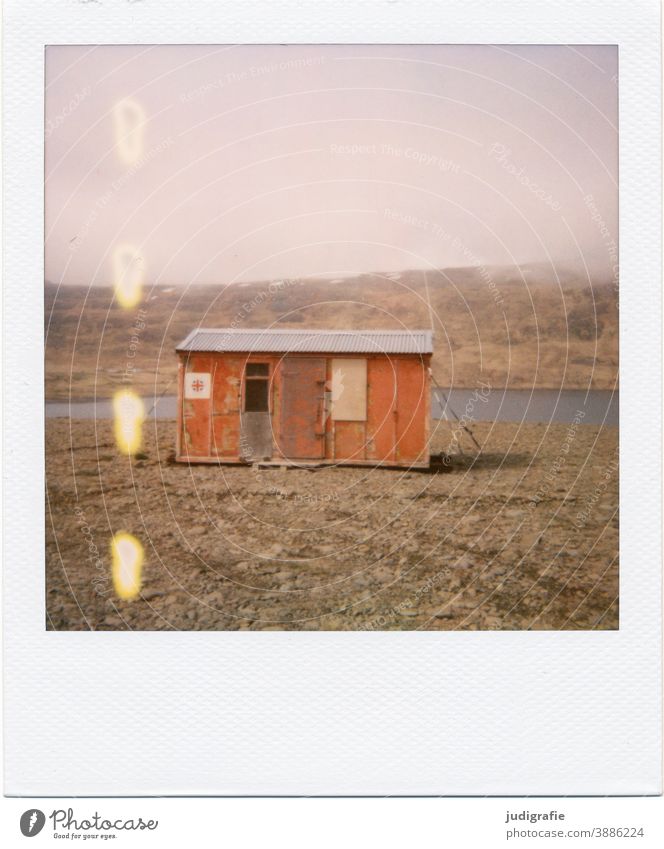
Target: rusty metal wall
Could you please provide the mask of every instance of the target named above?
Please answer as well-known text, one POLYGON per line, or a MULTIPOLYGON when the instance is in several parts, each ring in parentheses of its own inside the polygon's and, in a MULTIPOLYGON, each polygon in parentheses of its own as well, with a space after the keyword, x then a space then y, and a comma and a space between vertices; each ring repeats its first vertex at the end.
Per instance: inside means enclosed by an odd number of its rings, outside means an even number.
POLYGON ((367 358, 367 388, 366 421, 334 421, 325 412, 325 396, 331 385, 331 357, 257 355, 181 353, 182 372, 211 372, 212 390, 210 400, 183 398, 183 373, 179 382, 180 399, 177 458, 184 461, 238 461, 243 457, 241 419, 244 368, 247 361, 269 362, 271 367, 270 400, 271 436, 260 440, 260 459, 264 459, 272 448, 272 456, 298 460, 325 460, 329 462, 411 464, 426 465, 429 459, 428 446, 430 403, 429 356, 380 356, 367 358))
POLYGON ((368 367, 367 444, 366 456, 368 460, 391 462, 395 461, 397 383, 396 378, 397 373, 395 363, 386 357, 377 357, 369 360, 368 367))
MULTIPOLYGON (((426 448, 428 397, 430 391, 428 373, 419 360, 414 359, 400 359, 397 363, 397 403, 396 426, 396 458, 400 464, 408 464, 421 460, 426 448)), ((428 463, 428 450, 425 458, 428 463)))
MULTIPOLYGON (((210 456, 211 442, 211 410, 209 398, 196 399, 192 398, 185 398, 181 389, 182 425, 181 450, 183 456, 191 458, 202 458, 210 456)), ((191 354, 183 358, 185 374, 190 372, 211 373, 212 356, 203 354, 191 354)))
POLYGON ((334 421, 334 461, 361 462, 366 459, 366 424, 362 421, 334 421))
POLYGON ((213 355, 212 406, 212 454, 220 458, 237 459, 240 436, 240 418, 242 383, 243 358, 239 356, 225 356, 213 355))

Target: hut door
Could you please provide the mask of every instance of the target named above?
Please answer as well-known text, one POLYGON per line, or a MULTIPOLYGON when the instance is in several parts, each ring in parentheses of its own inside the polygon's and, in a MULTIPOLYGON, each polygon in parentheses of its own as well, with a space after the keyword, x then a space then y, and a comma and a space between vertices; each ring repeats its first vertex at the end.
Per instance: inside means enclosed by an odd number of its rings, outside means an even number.
POLYGON ((271 459, 273 452, 272 429, 270 406, 270 364, 266 362, 256 362, 252 361, 246 363, 244 385, 244 405, 241 420, 241 428, 240 451, 242 457, 249 462, 271 459))
POLYGON ((325 454, 323 411, 326 370, 325 358, 287 357, 282 360, 281 373, 282 398, 280 422, 280 450, 285 457, 295 459, 323 459, 325 454))

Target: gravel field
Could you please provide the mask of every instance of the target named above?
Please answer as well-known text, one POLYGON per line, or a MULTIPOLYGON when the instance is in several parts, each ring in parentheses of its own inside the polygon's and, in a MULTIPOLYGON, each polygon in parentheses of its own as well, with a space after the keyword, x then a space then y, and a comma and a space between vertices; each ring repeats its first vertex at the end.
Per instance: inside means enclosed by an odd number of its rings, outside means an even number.
MULTIPOLYGON (((447 470, 436 474, 370 468, 281 469, 259 470, 238 466, 186 466, 173 463, 174 421, 147 424, 142 455, 131 460, 116 453, 111 421, 52 419, 46 422, 47 503, 46 508, 46 628, 58 630, 427 630, 618 629, 618 429, 588 425, 474 424, 472 430, 482 446, 481 455, 464 434, 463 454, 455 453, 447 470), (141 597, 130 602, 116 598, 110 578, 110 537, 121 530, 133 534, 145 547, 141 597)), ((433 450, 442 451, 453 443, 451 424, 434 421, 433 450)))

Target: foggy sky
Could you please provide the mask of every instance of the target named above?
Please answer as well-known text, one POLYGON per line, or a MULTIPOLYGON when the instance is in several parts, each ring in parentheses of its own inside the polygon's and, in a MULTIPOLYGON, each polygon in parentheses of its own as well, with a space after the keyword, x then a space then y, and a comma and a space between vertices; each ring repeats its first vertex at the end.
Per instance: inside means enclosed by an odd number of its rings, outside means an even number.
POLYGON ((617 52, 614 47, 316 46, 49 47, 46 58, 46 278, 56 283, 109 284, 113 276, 113 256, 119 245, 132 245, 142 254, 147 281, 170 284, 243 280, 479 264, 507 264, 549 260, 611 272, 617 239, 617 52), (117 103, 129 100, 145 121, 130 137, 132 148, 126 156, 118 123, 117 103))

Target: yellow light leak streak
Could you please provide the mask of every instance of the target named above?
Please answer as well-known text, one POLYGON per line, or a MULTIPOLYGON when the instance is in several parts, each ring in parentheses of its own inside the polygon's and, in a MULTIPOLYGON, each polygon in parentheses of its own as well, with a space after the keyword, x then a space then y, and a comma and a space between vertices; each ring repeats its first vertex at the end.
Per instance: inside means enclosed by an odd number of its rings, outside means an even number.
POLYGON ((142 438, 142 426, 144 419, 144 406, 140 397, 131 390, 125 389, 114 393, 113 404, 116 442, 119 450, 123 453, 129 455, 135 454, 140 449, 142 438))
POLYGON ((116 142, 116 146, 119 158, 128 165, 134 164, 143 153, 143 140, 146 117, 142 106, 133 99, 123 99, 116 103, 113 110, 116 142))
POLYGON ((122 600, 131 600, 137 597, 140 592, 142 567, 144 556, 143 547, 137 539, 128 533, 120 532, 114 536, 111 543, 112 565, 112 576, 115 592, 122 600))
POLYGON ((121 244, 116 247, 113 256, 113 275, 115 296, 122 307, 129 309, 134 307, 141 301, 142 295, 144 272, 144 260, 142 255, 134 246, 127 244, 121 244))

